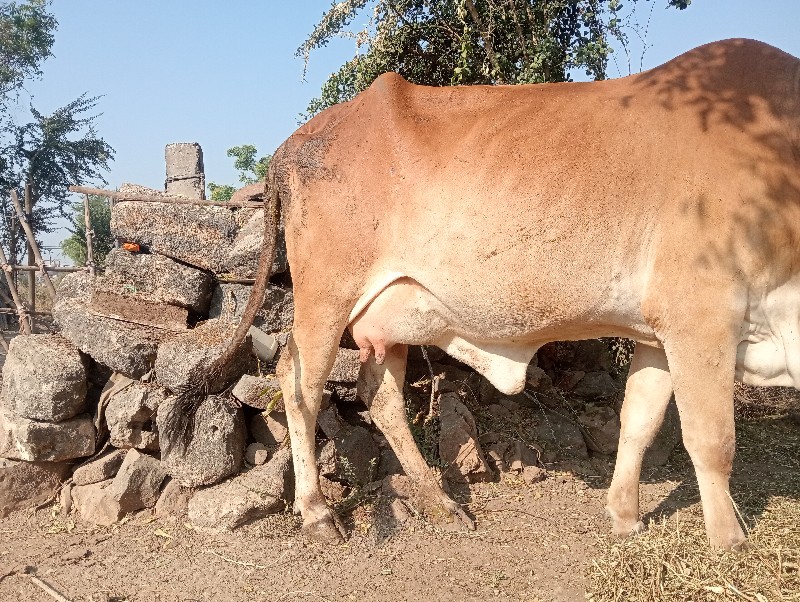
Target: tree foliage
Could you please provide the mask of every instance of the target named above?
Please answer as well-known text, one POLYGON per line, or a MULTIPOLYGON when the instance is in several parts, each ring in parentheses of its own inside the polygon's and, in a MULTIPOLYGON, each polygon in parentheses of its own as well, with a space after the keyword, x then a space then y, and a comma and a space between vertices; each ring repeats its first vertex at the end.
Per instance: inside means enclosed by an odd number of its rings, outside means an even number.
MULTIPOLYGON (((106 198, 94 195, 89 195, 90 221, 93 234, 93 258, 95 263, 101 263, 114 246, 114 238, 112 234, 110 225, 111 219, 111 208, 106 198)), ((62 252, 77 265, 84 265, 87 261, 87 254, 86 233, 83 200, 71 205, 72 214, 71 218, 72 226, 68 228, 70 236, 61 243, 62 252)))
MULTIPOLYGON (((271 155, 266 155, 257 159, 258 149, 252 145, 247 144, 229 148, 226 153, 228 157, 234 158, 234 166, 239 172, 239 182, 245 185, 251 184, 265 179, 267 174, 271 155)), ((212 182, 208 184, 211 200, 221 202, 229 201, 237 187, 230 185, 220 185, 212 182)))
MULTIPOLYGON (((297 52, 308 61, 311 52, 325 46, 335 37, 350 37, 356 40, 357 53, 324 83, 320 96, 310 103, 306 114, 310 116, 331 105, 351 99, 384 72, 395 71, 413 83, 439 86, 461 84, 513 84, 569 81, 571 70, 582 69, 593 79, 605 79, 612 37, 626 41, 626 27, 637 28, 634 20, 635 6, 649 0, 629 0, 634 10, 626 11, 621 0, 340 0, 328 10, 297 52), (359 30, 352 30, 354 21, 365 14, 370 14, 367 24, 359 30)), ((660 0, 673 7, 685 9, 692 0, 660 0)))
POLYGON ((0 95, 4 95, 20 87, 25 79, 41 76, 41 64, 51 53, 57 21, 53 15, 48 12, 46 0, 30 0, 24 3, 10 2, 0 3, 0 95))

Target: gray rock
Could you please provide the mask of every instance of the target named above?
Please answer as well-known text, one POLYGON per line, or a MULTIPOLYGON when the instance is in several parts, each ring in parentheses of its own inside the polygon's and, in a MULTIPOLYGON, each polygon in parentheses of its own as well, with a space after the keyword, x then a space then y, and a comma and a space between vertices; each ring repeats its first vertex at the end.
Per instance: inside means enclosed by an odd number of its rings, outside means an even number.
POLYGON ((537 366, 529 365, 526 370, 526 383, 532 390, 545 395, 554 393, 553 383, 551 379, 544 370, 537 366))
MULTIPOLYGON (((226 270, 240 278, 254 278, 258 270, 258 263, 264 239, 265 226, 263 209, 243 209, 238 212, 237 219, 242 225, 228 251, 226 259, 226 270)), ((275 257, 272 266, 271 274, 279 274, 285 272, 288 268, 283 219, 280 219, 275 257)))
POLYGON ((169 479, 167 483, 163 488, 155 507, 155 515, 159 518, 177 517, 186 513, 188 509, 188 503, 194 493, 194 490, 181 486, 178 482, 167 477, 169 479))
POLYGON ((89 309, 91 294, 92 277, 87 274, 80 272, 69 275, 62 279, 57 291, 57 297, 53 307, 53 316, 62 336, 98 362, 132 378, 139 378, 151 370, 156 357, 158 343, 174 335, 165 330, 134 324, 92 314, 89 309))
POLYGON ((174 143, 166 145, 165 150, 166 176, 165 189, 168 194, 183 196, 196 199, 205 199, 205 180, 202 147, 197 143, 174 143))
POLYGON ((155 420, 156 412, 159 405, 166 397, 165 389, 153 384, 135 383, 115 394, 111 397, 105 410, 105 417, 110 433, 110 441, 113 446, 124 449, 133 448, 151 451, 155 451, 159 449, 158 435, 155 420))
POLYGON ((345 424, 344 428, 340 429, 332 439, 336 455, 336 477, 352 485, 365 485, 373 481, 377 473, 378 465, 380 461, 380 450, 368 430, 362 427, 345 424))
POLYGON ((347 383, 356 383, 360 372, 361 363, 359 358, 360 354, 359 350, 355 350, 343 348, 339 348, 330 374, 328 377, 328 382, 347 383))
MULTIPOLYGON (((111 230, 115 237, 141 245, 151 252, 160 254, 197 267, 215 272, 227 272, 227 254, 236 237, 237 223, 230 208, 221 207, 128 201, 115 204, 112 211, 111 230)), ((127 191, 123 185, 119 191, 127 191)))
MULTIPOLYGON (((254 325, 266 333, 288 332, 292 327, 294 312, 294 303, 292 290, 273 284, 268 284, 264 303, 258 312, 254 321, 254 325)), ((228 284, 224 283, 216 286, 214 290, 209 311, 209 317, 222 319, 239 323, 249 299, 252 286, 240 284, 228 284)))
POLYGON ((111 479, 116 475, 125 458, 127 452, 123 449, 112 449, 93 459, 89 462, 78 467, 73 474, 72 478, 74 485, 87 485, 111 479))
POLYGON ((255 415, 249 420, 248 427, 251 436, 254 441, 263 444, 267 449, 272 450, 282 446, 288 435, 288 429, 286 416, 284 412, 278 411, 273 411, 269 413, 260 413, 255 415))
MULTIPOLYGON (((156 378, 159 384, 174 392, 180 391, 193 383, 202 382, 206 376, 209 367, 224 351, 235 330, 235 325, 219 320, 207 320, 189 332, 179 335, 159 346, 155 366, 156 378)), ((209 386, 210 393, 216 393, 222 391, 230 381, 238 378, 247 371, 252 362, 250 338, 247 336, 234 359, 227 364, 219 378, 209 386)))
POLYGON ((610 406, 596 406, 592 404, 587 404, 586 409, 578 417, 578 421, 584 432, 584 438, 590 450, 607 455, 615 454, 617 448, 620 432, 620 419, 610 406))
POLYGON ((154 506, 158 500, 160 488, 167 475, 160 462, 156 459, 131 448, 127 453, 121 467, 110 485, 106 490, 108 495, 118 503, 123 512, 129 513, 154 506))
POLYGON ((249 471, 229 481, 216 486, 197 491, 189 501, 188 510, 189 521, 198 530, 214 533, 230 531, 242 525, 272 513, 284 510, 292 496, 292 477, 291 452, 285 448, 278 451, 270 462, 262 466, 255 467, 249 471))
POLYGON ((108 489, 113 480, 107 480, 97 483, 73 487, 71 493, 73 506, 84 521, 101 526, 109 526, 120 520, 125 514, 118 501, 112 498, 108 493, 108 489))
POLYGON ((281 391, 277 377, 273 375, 261 377, 246 374, 241 377, 232 391, 232 396, 244 404, 262 410, 268 409, 271 404, 276 408, 279 400, 275 398, 281 391))
POLYGON ((184 307, 198 313, 207 311, 211 296, 212 279, 208 273, 182 264, 160 254, 132 253, 119 248, 111 251, 105 259, 106 272, 102 278, 95 278, 94 289, 121 294, 134 294, 154 302, 184 307))
POLYGON ((545 445, 548 451, 546 461, 551 463, 558 454, 565 454, 575 457, 588 458, 588 451, 582 433, 578 425, 556 413, 548 411, 542 415, 535 429, 537 440, 545 445))
POLYGON ((58 462, 92 455, 95 450, 95 428, 91 417, 84 414, 59 423, 42 422, 30 420, 3 410, 0 414, 0 456, 20 460, 45 462, 58 462))
POLYGON ((57 335, 36 334, 16 336, 11 342, 2 371, 3 396, 6 401, 6 407, 17 415, 34 420, 57 422, 72 418, 85 410, 87 387, 85 367, 78 351, 69 341, 57 335))
POLYGON ((586 398, 593 399, 608 397, 616 394, 618 391, 617 385, 609 374, 603 371, 587 372, 572 389, 571 392, 575 395, 586 398))
POLYGON ((439 439, 439 454, 442 461, 446 466, 444 473, 445 478, 453 482, 472 483, 491 480, 493 475, 479 444, 476 425, 473 416, 461 401, 457 393, 451 392, 446 392, 440 395, 440 411, 441 427, 439 439))
POLYGON ((253 466, 265 464, 268 460, 269 452, 264 444, 257 442, 255 442, 248 445, 245 452, 245 460, 253 466))
POLYGON ((58 491, 70 468, 69 463, 37 462, 26 462, 0 458, 0 518, 5 518, 10 513, 16 510, 32 507, 51 499, 58 491))
POLYGON ((211 396, 205 399, 200 405, 195 415, 194 428, 190 442, 185 448, 176 441, 168 441, 168 436, 164 429, 167 413, 173 410, 175 398, 169 398, 158 407, 157 424, 161 439, 162 463, 170 476, 185 487, 196 487, 213 484, 239 471, 243 463, 246 434, 243 415, 241 409, 231 407, 223 398, 211 396))

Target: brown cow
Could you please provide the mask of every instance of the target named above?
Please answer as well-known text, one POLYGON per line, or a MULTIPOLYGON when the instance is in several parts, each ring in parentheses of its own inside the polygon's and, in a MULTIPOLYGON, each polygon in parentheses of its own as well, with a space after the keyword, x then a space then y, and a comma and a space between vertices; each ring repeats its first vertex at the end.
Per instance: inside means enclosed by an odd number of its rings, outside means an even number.
MULTIPOLYGON (((416 447, 406 422, 402 395, 407 345, 433 344, 477 370, 506 395, 524 387, 526 366, 540 345, 555 340, 618 336, 637 340, 623 407, 621 440, 607 507, 619 535, 639 530, 638 483, 643 453, 655 435, 673 390, 680 410, 685 445, 696 468, 708 536, 713 545, 732 549, 746 539, 733 511, 728 484, 735 444, 732 399, 734 377, 753 384, 800 386, 800 60, 754 40, 731 40, 702 46, 650 71, 614 81, 517 86, 421 87, 387 73, 352 101, 325 110, 294 133, 274 154, 268 180, 268 228, 272 233, 279 203, 283 206, 296 309, 292 338, 278 365, 289 423, 296 476, 296 509, 303 514, 305 531, 318 538, 338 540, 338 523, 320 491, 314 456, 315 422, 323 388, 344 329, 349 327, 362 352, 361 391, 374 420, 390 441, 407 474, 435 493, 445 510, 471 528, 473 522, 440 488, 416 447)), ((264 251, 259 281, 236 339, 240 341, 258 305, 271 262, 271 248, 264 251)))

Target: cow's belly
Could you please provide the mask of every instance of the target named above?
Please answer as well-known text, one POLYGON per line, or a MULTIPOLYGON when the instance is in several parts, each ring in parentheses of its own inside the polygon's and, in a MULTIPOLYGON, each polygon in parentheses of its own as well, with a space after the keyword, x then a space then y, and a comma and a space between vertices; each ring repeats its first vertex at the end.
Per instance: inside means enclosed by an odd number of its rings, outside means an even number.
POLYGON ((557 334, 547 331, 532 330, 524 320, 515 321, 502 319, 503 307, 493 312, 480 305, 471 308, 459 307, 458 315, 422 285, 409 277, 398 277, 362 299, 353 310, 349 324, 354 339, 361 350, 361 358, 364 362, 373 352, 378 363, 382 362, 387 349, 396 344, 425 345, 436 345, 451 356, 468 365, 484 376, 500 391, 508 395, 520 392, 524 388, 527 367, 540 345, 552 340, 572 338, 588 338, 618 333, 606 331, 596 333, 589 326, 576 335, 576 331, 562 328, 557 334))
POLYGON ((736 379, 745 383, 758 386, 786 386, 800 389, 800 281, 790 281, 763 297, 750 299, 746 318, 742 328, 742 339, 737 348, 736 379))

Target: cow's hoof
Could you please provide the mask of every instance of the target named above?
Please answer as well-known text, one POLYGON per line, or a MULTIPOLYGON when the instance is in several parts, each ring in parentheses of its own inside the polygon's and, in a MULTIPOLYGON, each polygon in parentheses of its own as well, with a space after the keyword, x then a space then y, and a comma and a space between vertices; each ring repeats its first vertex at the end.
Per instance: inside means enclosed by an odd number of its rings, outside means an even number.
POLYGON ((614 527, 611 529, 614 535, 620 538, 625 538, 642 533, 646 528, 642 520, 630 523, 622 524, 615 522, 614 527))
POLYGON ((308 538, 319 543, 332 544, 338 544, 343 542, 346 534, 343 527, 338 519, 332 511, 329 511, 320 518, 303 524, 301 532, 308 538))
POLYGON ((463 509, 460 505, 443 492, 427 491, 422 493, 419 499, 420 505, 423 512, 433 523, 442 526, 453 527, 463 530, 475 530, 475 522, 463 509))

